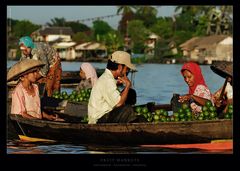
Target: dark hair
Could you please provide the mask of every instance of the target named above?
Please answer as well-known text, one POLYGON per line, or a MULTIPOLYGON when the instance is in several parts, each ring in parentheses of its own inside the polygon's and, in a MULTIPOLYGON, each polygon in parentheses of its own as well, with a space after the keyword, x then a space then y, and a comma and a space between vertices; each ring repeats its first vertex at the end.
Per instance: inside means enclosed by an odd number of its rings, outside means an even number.
POLYGON ((124 64, 120 64, 113 62, 109 59, 107 63, 107 67, 106 68, 110 70, 116 71, 118 69, 118 65, 126 66, 124 64))

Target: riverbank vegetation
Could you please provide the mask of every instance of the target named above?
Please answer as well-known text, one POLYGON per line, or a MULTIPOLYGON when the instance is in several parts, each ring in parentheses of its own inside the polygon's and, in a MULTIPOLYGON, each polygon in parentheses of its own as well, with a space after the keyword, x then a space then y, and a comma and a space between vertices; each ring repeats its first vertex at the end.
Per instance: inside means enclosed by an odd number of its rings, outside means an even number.
MULTIPOLYGON (((157 9, 153 6, 117 6, 116 11, 116 15, 123 14, 117 29, 112 28, 106 21, 101 20, 97 17, 93 22, 93 26, 90 27, 78 21, 68 21, 64 18, 55 18, 51 19, 51 22, 47 22, 45 26, 52 27, 69 27, 73 30, 72 40, 75 42, 86 42, 90 41, 94 42, 98 42, 105 45, 107 49, 107 54, 110 54, 114 51, 119 49, 128 51, 134 54, 143 54, 143 57, 133 58, 134 63, 153 62, 160 62, 170 58, 175 59, 180 59, 183 55, 179 48, 179 45, 193 37, 198 36, 205 36, 213 34, 223 34, 232 35, 232 19, 233 15, 232 6, 184 6, 176 6, 174 15, 169 17, 157 17, 157 9), (151 35, 155 35, 155 38, 151 38, 151 35), (154 43, 154 47, 150 45, 154 43)), ((18 45, 17 43, 20 37, 24 35, 30 35, 37 30, 41 29, 43 26, 31 22, 27 20, 16 20, 8 18, 7 25, 8 37, 8 49, 18 49, 18 45)), ((21 56, 19 49, 17 52, 17 57, 21 56)), ((156 8, 162 8, 160 6, 156 8)))

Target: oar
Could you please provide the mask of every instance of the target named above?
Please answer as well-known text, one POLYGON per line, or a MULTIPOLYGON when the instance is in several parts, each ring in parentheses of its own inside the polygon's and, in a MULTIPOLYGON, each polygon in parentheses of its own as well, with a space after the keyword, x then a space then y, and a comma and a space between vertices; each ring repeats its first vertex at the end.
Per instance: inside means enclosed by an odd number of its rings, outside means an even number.
MULTIPOLYGON (((219 99, 220 101, 223 100, 223 97, 225 90, 229 77, 226 77, 222 90, 220 94, 219 99)), ((216 106, 219 107, 221 106, 216 106)), ((218 103, 218 105, 219 105, 219 104, 218 103)))

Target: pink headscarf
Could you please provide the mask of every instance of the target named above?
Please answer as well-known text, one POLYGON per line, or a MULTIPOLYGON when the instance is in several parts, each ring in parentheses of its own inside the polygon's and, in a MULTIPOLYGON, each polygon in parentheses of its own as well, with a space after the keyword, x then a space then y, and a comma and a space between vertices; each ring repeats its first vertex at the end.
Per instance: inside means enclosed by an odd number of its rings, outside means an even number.
POLYGON ((181 73, 183 76, 183 71, 186 70, 190 71, 194 76, 195 82, 195 84, 191 87, 189 87, 189 94, 193 94, 198 84, 199 85, 203 85, 207 87, 207 86, 204 79, 202 74, 201 69, 198 64, 197 64, 193 62, 188 62, 186 63, 182 66, 181 73))
POLYGON ((84 72, 86 76, 86 79, 90 79, 89 78, 91 79, 92 88, 93 86, 96 82, 98 78, 96 72, 95 68, 89 63, 82 63, 81 67, 80 67, 84 72))

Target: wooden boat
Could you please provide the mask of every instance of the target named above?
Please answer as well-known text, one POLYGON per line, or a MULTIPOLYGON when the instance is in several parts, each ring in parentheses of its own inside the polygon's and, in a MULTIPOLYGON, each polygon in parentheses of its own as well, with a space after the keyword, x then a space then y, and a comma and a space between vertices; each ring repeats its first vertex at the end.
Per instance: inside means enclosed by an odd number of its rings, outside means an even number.
MULTIPOLYGON (((79 71, 62 71, 62 75, 61 84, 70 84, 79 83, 81 79, 79 75, 79 71)), ((98 78, 105 70, 106 69, 96 69, 97 74, 98 78)))
POLYGON ((92 124, 83 123, 74 121, 62 122, 51 121, 35 119, 32 120, 23 118, 19 115, 11 115, 9 117, 10 122, 15 129, 20 139, 21 138, 32 138, 42 140, 51 140, 60 142, 82 144, 108 144, 129 145, 152 144, 179 144, 202 143, 208 143, 213 140, 232 139, 233 135, 233 126, 232 120, 221 119, 217 120, 192 121, 178 122, 141 123, 114 123, 92 124))
MULTIPOLYGON (((64 87, 71 86, 69 87, 74 86, 78 85, 78 84, 81 80, 80 76, 79 75, 79 71, 62 71, 62 78, 60 82, 61 84, 61 86, 66 86, 64 87)), ((7 83, 9 89, 10 89, 15 87, 17 83, 17 81, 12 81, 7 83)), ((96 69, 97 74, 98 78, 105 70, 106 69, 96 69)))
MULTIPOLYGON (((60 82, 62 87, 73 87, 78 85, 81 80, 80 76, 79 75, 79 71, 64 71, 62 73, 62 77, 61 82, 60 82)), ((105 70, 105 68, 101 69, 96 69, 97 75, 99 78, 105 70)), ((133 73, 138 72, 136 71, 132 71, 130 72, 131 74, 131 80, 133 80, 133 73)))

